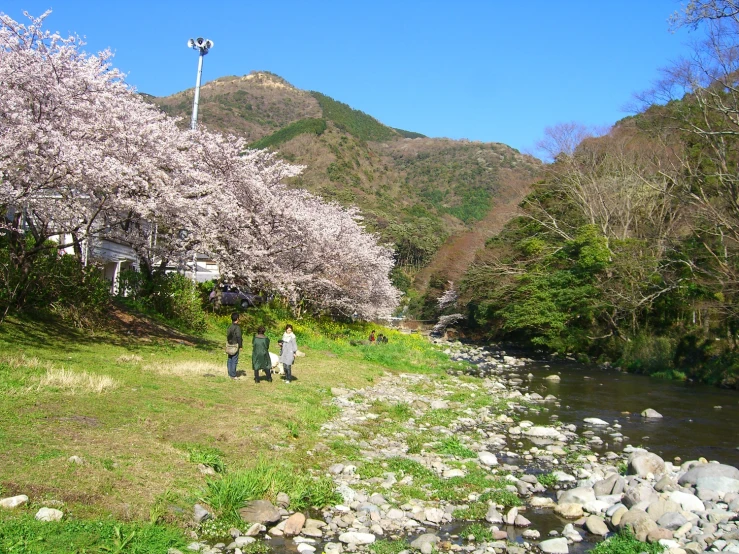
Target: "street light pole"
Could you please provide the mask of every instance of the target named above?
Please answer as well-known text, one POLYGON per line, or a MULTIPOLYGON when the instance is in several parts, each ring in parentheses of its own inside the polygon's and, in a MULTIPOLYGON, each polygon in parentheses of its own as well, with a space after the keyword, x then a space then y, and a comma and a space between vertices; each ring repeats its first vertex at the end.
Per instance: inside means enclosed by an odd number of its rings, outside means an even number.
POLYGON ((189 39, 188 43, 188 47, 199 51, 199 58, 193 109, 191 121, 191 129, 196 131, 197 125, 197 120, 199 101, 200 88, 203 62, 203 58, 213 46, 213 41, 199 37, 196 39, 189 39))

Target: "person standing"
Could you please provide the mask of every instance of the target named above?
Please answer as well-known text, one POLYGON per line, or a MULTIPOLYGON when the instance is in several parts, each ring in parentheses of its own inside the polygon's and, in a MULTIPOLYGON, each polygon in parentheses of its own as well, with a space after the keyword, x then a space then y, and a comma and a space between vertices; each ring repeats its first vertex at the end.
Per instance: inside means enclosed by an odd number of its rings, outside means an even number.
POLYGON ((287 324, 282 339, 282 347, 280 355, 280 361, 283 365, 285 373, 285 382, 290 384, 292 377, 291 368, 294 362, 297 349, 296 337, 295 336, 292 325, 287 324))
POLYGON ((227 365, 228 376, 232 379, 237 379, 237 367, 240 351, 243 347, 242 332, 239 322, 239 314, 235 312, 231 314, 232 323, 227 330, 227 345, 239 346, 234 354, 228 354, 227 365))
POLYGON ((271 362, 269 354, 269 348, 270 342, 269 338, 265 336, 265 326, 260 326, 257 330, 257 334, 253 336, 252 344, 253 348, 252 353, 252 365, 254 373, 254 377, 255 383, 260 383, 259 371, 264 370, 268 381, 272 383, 271 368, 271 362))

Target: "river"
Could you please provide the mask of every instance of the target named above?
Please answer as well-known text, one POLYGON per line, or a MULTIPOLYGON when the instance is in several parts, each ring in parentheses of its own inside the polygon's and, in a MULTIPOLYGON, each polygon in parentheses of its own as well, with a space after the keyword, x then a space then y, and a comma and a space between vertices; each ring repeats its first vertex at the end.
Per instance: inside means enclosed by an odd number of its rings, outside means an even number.
POLYGON ((554 394, 560 401, 560 405, 538 415, 527 414, 526 418, 538 423, 551 423, 551 416, 555 415, 564 423, 575 423, 581 430, 584 418, 595 417, 621 425, 620 431, 624 436, 622 443, 615 442, 606 434, 598 433, 605 441, 601 448, 592 448, 598 452, 609 450, 619 451, 628 444, 641 445, 669 461, 679 457, 684 461, 703 457, 739 467, 739 392, 703 385, 670 381, 625 373, 567 361, 532 361, 517 370, 525 381, 528 373, 534 376, 529 382, 529 390, 543 395, 554 394), (643 419, 639 413, 650 407, 663 415, 662 419, 643 419), (544 379, 551 374, 559 374, 560 382, 544 379))

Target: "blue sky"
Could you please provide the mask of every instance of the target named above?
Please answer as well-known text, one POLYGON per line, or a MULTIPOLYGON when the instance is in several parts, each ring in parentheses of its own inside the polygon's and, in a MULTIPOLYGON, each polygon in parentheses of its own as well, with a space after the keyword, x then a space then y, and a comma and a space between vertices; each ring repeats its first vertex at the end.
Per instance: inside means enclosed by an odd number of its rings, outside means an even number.
POLYGON ((204 61, 204 81, 227 75, 242 75, 254 70, 270 70, 302 89, 317 90, 376 117, 385 124, 433 136, 502 142, 524 151, 531 148, 547 126, 572 120, 588 125, 608 125, 630 113, 625 109, 635 92, 648 88, 663 67, 679 56, 693 36, 685 32, 669 33, 667 17, 682 6, 674 0, 604 0, 449 1, 269 1, 265 2, 214 0, 202 2, 158 0, 99 1, 83 0, 12 0, 0 3, 0 10, 19 20, 24 9, 35 16, 52 9, 45 27, 65 34, 76 33, 86 38, 88 52, 110 47, 115 53, 115 65, 128 74, 128 82, 143 92, 163 96, 194 86, 198 54, 185 46, 189 37, 204 36, 216 44, 204 61))

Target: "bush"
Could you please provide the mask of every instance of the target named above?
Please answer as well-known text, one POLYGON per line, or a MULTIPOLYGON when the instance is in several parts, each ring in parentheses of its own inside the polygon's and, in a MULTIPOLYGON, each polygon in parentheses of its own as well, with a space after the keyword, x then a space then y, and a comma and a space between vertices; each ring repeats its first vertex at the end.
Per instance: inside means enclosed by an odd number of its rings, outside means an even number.
POLYGON ((191 332, 200 333, 204 332, 206 328, 206 322, 201 293, 197 285, 180 273, 154 274, 152 278, 148 279, 145 274, 131 270, 121 272, 118 285, 119 293, 119 299, 145 312, 152 311, 162 316, 175 325, 191 332))
POLYGON ((639 541, 634 536, 629 530, 624 530, 613 536, 605 541, 598 544, 591 552, 593 554, 638 554, 642 553, 653 554, 660 554, 665 548, 657 542, 651 544, 639 541))
POLYGON ((110 285, 104 278, 100 268, 94 265, 83 266, 77 257, 67 254, 59 255, 55 243, 49 242, 27 268, 28 274, 11 259, 10 252, 6 242, 0 236, 0 310, 0 322, 5 313, 15 311, 31 311, 52 312, 71 322, 78 327, 93 327, 107 311, 110 303, 110 285))
POLYGON ((673 369, 673 362, 676 350, 675 340, 665 337, 656 337, 642 334, 635 337, 624 347, 621 360, 621 364, 629 370, 639 373, 650 374, 673 369))

